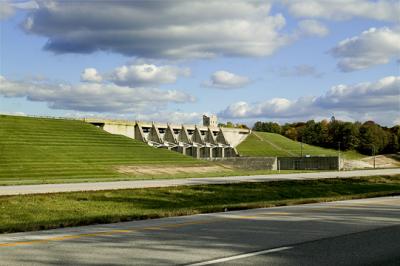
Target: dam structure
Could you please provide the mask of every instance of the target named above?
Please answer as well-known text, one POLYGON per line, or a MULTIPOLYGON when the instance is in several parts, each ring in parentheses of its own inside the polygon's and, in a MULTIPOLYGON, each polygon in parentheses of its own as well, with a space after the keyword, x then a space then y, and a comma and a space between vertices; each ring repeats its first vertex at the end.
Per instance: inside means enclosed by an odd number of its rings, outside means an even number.
POLYGON ((250 129, 235 128, 217 127, 217 116, 207 116, 203 115, 203 126, 194 125, 174 124, 150 122, 114 120, 90 118, 85 118, 84 121, 99 127, 112 134, 118 134, 147 143, 147 144, 156 148, 163 148, 178 152, 196 158, 214 158, 237 157, 238 154, 235 148, 241 142, 251 133, 250 129))

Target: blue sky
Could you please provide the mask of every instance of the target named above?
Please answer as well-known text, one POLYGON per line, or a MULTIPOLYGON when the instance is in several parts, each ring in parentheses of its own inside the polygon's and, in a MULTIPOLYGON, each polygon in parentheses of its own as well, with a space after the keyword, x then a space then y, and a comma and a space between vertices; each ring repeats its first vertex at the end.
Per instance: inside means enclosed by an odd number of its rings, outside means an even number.
POLYGON ((363 121, 371 119, 388 126, 400 123, 400 5, 400 1, 322 0, 298 1, 192 1, 0 1, 0 57, 0 113, 59 116, 91 116, 189 123, 199 121, 202 113, 217 114, 220 120, 251 124, 257 120, 283 122, 330 118, 333 114, 340 119, 352 121, 363 121))

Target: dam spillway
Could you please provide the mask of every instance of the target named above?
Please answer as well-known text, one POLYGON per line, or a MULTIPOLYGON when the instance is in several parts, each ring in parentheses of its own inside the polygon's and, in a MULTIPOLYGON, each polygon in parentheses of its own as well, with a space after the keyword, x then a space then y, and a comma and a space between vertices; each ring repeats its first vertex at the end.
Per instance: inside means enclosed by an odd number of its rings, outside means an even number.
POLYGON ((156 148, 163 148, 178 152, 196 158, 215 158, 236 157, 238 154, 235 147, 243 141, 252 131, 248 129, 219 127, 215 123, 211 122, 203 117, 204 124, 209 124, 200 126, 196 125, 173 124, 137 121, 112 120, 104 119, 86 118, 85 122, 95 125, 112 134, 117 134, 126 136, 130 138, 142 141, 156 148))

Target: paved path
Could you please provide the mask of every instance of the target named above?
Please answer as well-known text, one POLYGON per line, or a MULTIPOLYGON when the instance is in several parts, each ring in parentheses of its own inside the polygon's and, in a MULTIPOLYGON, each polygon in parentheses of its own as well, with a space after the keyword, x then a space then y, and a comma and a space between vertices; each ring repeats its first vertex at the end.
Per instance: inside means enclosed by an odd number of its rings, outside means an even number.
POLYGON ((169 218, 51 230, 36 232, 0 235, 0 265, 177 265, 308 265, 399 265, 400 257, 400 197, 384 197, 378 198, 260 209, 169 218))
POLYGON ((0 195, 36 194, 62 192, 85 191, 111 190, 118 189, 139 188, 162 187, 185 185, 219 184, 246 182, 263 182, 289 180, 305 180, 331 178, 345 178, 358 176, 391 175, 400 174, 400 168, 394 169, 364 170, 353 171, 305 173, 285 174, 277 174, 250 176, 213 177, 209 178, 168 179, 162 180, 123 181, 109 182, 78 183, 56 184, 32 185, 4 186, 0 186, 0 195))

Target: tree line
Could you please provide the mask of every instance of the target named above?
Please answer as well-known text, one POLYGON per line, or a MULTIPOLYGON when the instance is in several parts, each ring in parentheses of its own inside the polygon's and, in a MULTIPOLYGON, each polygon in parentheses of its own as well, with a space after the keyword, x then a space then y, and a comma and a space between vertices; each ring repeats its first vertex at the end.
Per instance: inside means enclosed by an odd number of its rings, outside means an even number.
POLYGON ((233 123, 229 121, 226 123, 218 123, 218 127, 234 128, 249 129, 247 125, 238 123, 236 124, 233 123))
POLYGON ((253 130, 258 131, 275 133, 280 134, 296 141, 300 141, 309 144, 327 148, 346 150, 355 150, 363 154, 369 155, 378 154, 395 153, 400 151, 400 126, 387 127, 381 126, 373 121, 368 121, 363 123, 357 122, 348 122, 336 120, 333 116, 330 121, 324 120, 317 122, 313 120, 302 122, 287 123, 283 125, 273 122, 263 122, 259 121, 254 124, 253 130))

